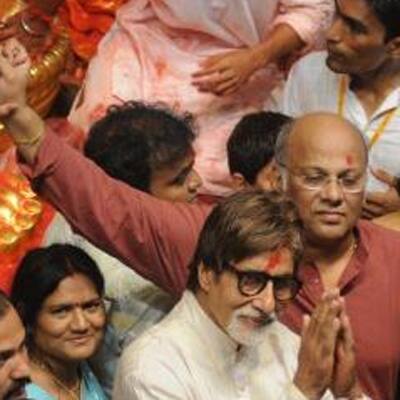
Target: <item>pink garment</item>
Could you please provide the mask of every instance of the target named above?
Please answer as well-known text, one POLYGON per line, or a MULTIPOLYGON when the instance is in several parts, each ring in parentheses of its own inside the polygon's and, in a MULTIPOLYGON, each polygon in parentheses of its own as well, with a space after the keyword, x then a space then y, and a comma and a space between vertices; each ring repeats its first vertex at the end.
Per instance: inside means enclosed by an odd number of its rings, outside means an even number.
POLYGON ((191 74, 199 69, 199 63, 209 56, 228 51, 256 45, 263 41, 275 24, 286 23, 295 29, 306 43, 311 44, 329 22, 333 9, 333 0, 226 0, 132 0, 120 8, 114 26, 101 42, 97 54, 90 63, 83 91, 77 98, 70 116, 70 121, 86 130, 92 122, 101 117, 109 105, 132 99, 152 102, 160 101, 179 111, 189 111, 197 117, 199 133, 195 143, 196 156, 196 168, 202 176, 208 190, 216 194, 221 194, 220 185, 226 184, 229 176, 227 167, 225 145, 232 128, 244 114, 262 109, 268 103, 269 93, 281 78, 276 68, 272 66, 259 71, 235 94, 222 98, 211 94, 199 93, 191 83, 191 74))

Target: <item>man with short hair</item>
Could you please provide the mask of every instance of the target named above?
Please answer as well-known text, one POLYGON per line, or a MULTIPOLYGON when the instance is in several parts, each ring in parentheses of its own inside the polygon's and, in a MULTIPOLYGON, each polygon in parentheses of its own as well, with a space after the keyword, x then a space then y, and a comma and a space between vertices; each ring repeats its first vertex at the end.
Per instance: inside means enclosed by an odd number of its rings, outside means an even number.
POLYGON ((28 358, 25 346, 25 330, 20 319, 13 306, 12 306, 4 293, 0 291, 0 400, 4 400, 21 399, 24 393, 24 387, 29 378, 29 369, 28 358))
POLYGON ((235 127, 231 135, 228 140, 227 147, 228 164, 233 183, 236 191, 248 187, 258 188, 264 190, 279 190, 279 172, 276 164, 274 161, 275 145, 276 139, 280 130, 284 124, 290 121, 290 118, 282 114, 273 112, 260 112, 245 115, 235 127))
POLYGON ((84 154, 98 165, 111 176, 124 182, 131 186, 160 198, 173 201, 193 202, 197 197, 197 193, 202 183, 200 177, 193 168, 194 156, 192 145, 195 136, 190 115, 180 116, 159 105, 150 105, 131 101, 118 106, 112 106, 104 117, 96 122, 90 129, 88 137, 84 147, 84 154))
MULTIPOLYGON (((304 225, 306 243, 305 266, 300 266, 299 273, 305 288, 298 294, 299 301, 288 315, 289 324, 297 327, 302 316, 314 308, 325 287, 338 286, 344 294, 356 338, 358 368, 361 385, 370 396, 385 400, 393 400, 400 362, 399 342, 397 336, 400 314, 399 298, 400 272, 396 262, 400 257, 400 238, 396 234, 365 222, 359 224, 367 163, 365 144, 354 127, 336 115, 312 115, 292 126, 301 133, 297 139, 295 164, 290 157, 282 163, 288 173, 288 191, 294 198, 304 225), (334 147, 329 132, 337 137, 334 147), (379 332, 371 336, 369 332, 379 332)), ((177 297, 185 290, 188 273, 187 266, 192 255, 202 225, 211 208, 199 205, 172 204, 148 196, 108 177, 80 154, 50 134, 45 134, 46 129, 43 122, 25 103, 23 96, 25 85, 23 71, 19 68, 14 69, 0 57, 0 115, 12 135, 25 162, 21 166, 34 183, 40 184, 40 191, 68 217, 72 224, 100 247, 120 258, 138 272, 177 297)))
MULTIPOLYGON (((369 149, 369 161, 373 171, 368 178, 368 192, 364 209, 364 216, 370 219, 400 209, 400 198, 394 186, 389 184, 384 175, 377 169, 383 169, 395 176, 400 176, 400 164, 397 159, 400 146, 400 40, 400 0, 337 0, 336 5, 336 16, 327 36, 327 51, 314 53, 304 57, 292 68, 284 90, 282 111, 296 117, 313 111, 328 111, 337 113, 353 122, 363 133, 369 149)), ((336 145, 336 137, 331 137, 332 143, 336 145)))
POLYGON ((274 313, 276 307, 282 307, 295 296, 299 288, 293 273, 301 254, 299 223, 293 204, 279 196, 259 191, 237 193, 214 208, 203 227, 191 265, 187 289, 173 311, 159 324, 145 333, 125 350, 121 359, 114 386, 113 398, 117 400, 132 399, 230 400, 239 399, 321 399, 329 386, 337 396, 355 399, 362 397, 355 377, 350 326, 338 293, 328 293, 304 329, 298 367, 296 362, 300 339, 276 320, 274 313), (343 349, 343 362, 334 361, 335 346, 343 349), (347 376, 342 381, 344 370, 347 376))

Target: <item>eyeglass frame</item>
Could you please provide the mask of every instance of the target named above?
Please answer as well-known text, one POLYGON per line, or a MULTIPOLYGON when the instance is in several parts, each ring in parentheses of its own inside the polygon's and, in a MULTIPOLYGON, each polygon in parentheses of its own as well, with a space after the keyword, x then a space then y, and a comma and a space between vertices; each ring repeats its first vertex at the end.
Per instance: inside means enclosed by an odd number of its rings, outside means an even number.
POLYGON ((301 288, 302 284, 294 275, 276 276, 272 276, 262 271, 251 270, 245 271, 237 269, 232 263, 226 262, 225 264, 224 262, 225 270, 232 273, 236 276, 237 280, 237 286, 238 290, 243 296, 248 297, 252 297, 257 295, 261 293, 265 288, 269 282, 273 282, 273 293, 275 301, 282 302, 289 301, 295 298, 297 294, 301 288), (242 287, 243 285, 243 278, 250 275, 255 275, 264 277, 264 281, 256 292, 250 294, 243 291, 242 287), (279 298, 276 294, 277 288, 278 287, 277 283, 284 281, 284 280, 289 281, 294 285, 290 288, 294 287, 295 289, 291 297, 283 299, 279 298))
MULTIPOLYGON (((365 188, 367 177, 366 171, 362 172, 356 179, 360 181, 360 188, 354 189, 355 190, 350 190, 343 185, 343 177, 339 176, 334 177, 327 174, 322 170, 318 168, 318 174, 320 174, 324 181, 321 185, 316 187, 308 186, 303 182, 299 182, 299 185, 302 189, 310 191, 322 191, 334 179, 340 188, 342 193, 351 194, 358 194, 363 192, 365 188)), ((295 171, 284 164, 279 162, 279 168, 287 170, 291 174, 299 178, 306 178, 306 175, 295 171)))

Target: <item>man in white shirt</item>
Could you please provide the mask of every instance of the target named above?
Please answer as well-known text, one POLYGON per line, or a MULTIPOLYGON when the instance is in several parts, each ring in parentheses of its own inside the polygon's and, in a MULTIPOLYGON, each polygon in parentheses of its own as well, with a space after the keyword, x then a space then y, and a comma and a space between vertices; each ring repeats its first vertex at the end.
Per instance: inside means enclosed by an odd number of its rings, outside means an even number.
POLYGON ((368 193, 364 210, 364 216, 369 218, 376 217, 400 209, 400 198, 394 186, 379 169, 385 170, 395 176, 400 176, 400 164, 398 157, 400 146, 400 25, 398 19, 400 12, 400 0, 337 0, 336 5, 336 17, 327 35, 327 52, 312 53, 299 61, 291 71, 284 91, 282 109, 287 114, 297 116, 316 111, 328 111, 338 113, 351 121, 363 132, 369 148, 369 163, 375 172, 371 171, 368 182, 368 193))
POLYGON ((329 387, 336 396, 354 399, 361 396, 356 379, 352 337, 342 298, 334 291, 327 293, 311 318, 306 317, 298 363, 299 338, 275 319, 274 310, 292 299, 300 287, 292 274, 301 254, 298 219, 292 204, 278 195, 252 191, 239 193, 221 203, 212 211, 203 228, 191 266, 187 289, 174 309, 162 322, 145 333, 125 350, 121 359, 114 386, 113 399, 166 399, 205 400, 310 399, 331 398, 331 394, 326 392, 329 387), (335 358, 335 351, 341 351, 342 357, 335 358))

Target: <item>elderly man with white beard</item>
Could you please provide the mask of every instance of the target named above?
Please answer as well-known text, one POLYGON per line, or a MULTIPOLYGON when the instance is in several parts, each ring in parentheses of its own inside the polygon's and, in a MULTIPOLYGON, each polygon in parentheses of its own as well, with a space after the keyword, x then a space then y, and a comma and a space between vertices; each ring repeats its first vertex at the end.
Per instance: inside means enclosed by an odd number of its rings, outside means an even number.
POLYGON ((351 399, 362 398, 356 376, 351 330, 342 299, 336 291, 327 292, 311 318, 306 317, 301 340, 275 319, 274 310, 283 306, 295 296, 299 288, 294 272, 301 255, 299 224, 293 205, 278 195, 252 191, 239 193, 224 201, 212 211, 203 228, 191 266, 187 289, 173 311, 160 323, 145 333, 124 351, 118 370, 114 387, 114 399, 183 399, 187 400, 280 399, 331 399, 332 395, 351 399))

